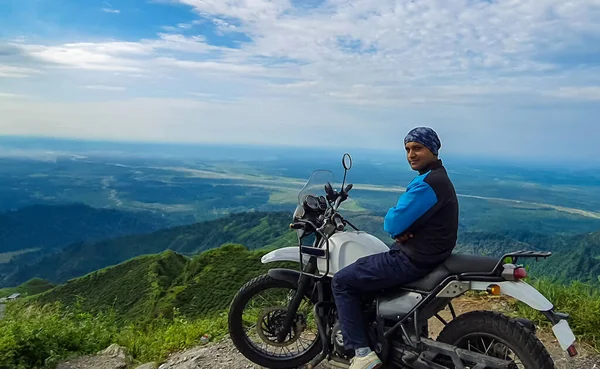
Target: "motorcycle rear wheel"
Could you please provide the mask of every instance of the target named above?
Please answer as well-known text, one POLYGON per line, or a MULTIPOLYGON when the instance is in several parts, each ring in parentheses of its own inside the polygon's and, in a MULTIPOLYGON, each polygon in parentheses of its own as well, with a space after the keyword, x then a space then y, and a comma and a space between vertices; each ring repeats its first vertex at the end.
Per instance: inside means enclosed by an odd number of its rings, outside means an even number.
MULTIPOLYGON (((277 329, 276 323, 282 321, 288 304, 278 304, 274 306, 261 309, 257 316, 256 323, 259 337, 263 342, 259 348, 246 333, 244 325, 249 319, 244 319, 244 311, 251 299, 262 292, 272 289, 288 289, 295 292, 297 288, 290 282, 274 279, 266 274, 255 278, 246 283, 238 292, 232 301, 228 316, 229 334, 236 348, 249 360, 258 365, 274 369, 287 369, 299 367, 307 363, 322 350, 321 339, 317 332, 312 342, 304 352, 292 353, 288 346, 292 345, 302 339, 298 337, 290 337, 288 341, 293 342, 287 346, 274 342, 272 331, 277 329), (262 349, 262 344, 268 344, 268 340, 274 347, 286 347, 291 356, 283 357, 268 353, 262 349)), ((307 295, 303 301, 311 302, 307 295)), ((299 319, 300 308, 296 318, 299 319)), ((305 333, 301 331, 298 335, 305 333)))
POLYGON ((483 353, 503 359, 510 356, 507 351, 511 350, 518 359, 512 367, 516 369, 555 369, 554 363, 550 355, 535 333, 518 322, 500 313, 489 311, 473 311, 461 315, 446 325, 437 338, 438 341, 476 352, 483 353))

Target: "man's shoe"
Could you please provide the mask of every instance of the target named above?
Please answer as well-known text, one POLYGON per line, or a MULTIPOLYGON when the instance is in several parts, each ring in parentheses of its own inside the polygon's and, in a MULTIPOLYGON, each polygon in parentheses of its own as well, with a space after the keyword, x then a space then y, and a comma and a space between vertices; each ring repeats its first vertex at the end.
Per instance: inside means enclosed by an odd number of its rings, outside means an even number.
POLYGON ((349 369, 378 369, 382 367, 382 362, 374 351, 371 351, 367 356, 361 357, 354 356, 351 360, 349 369))

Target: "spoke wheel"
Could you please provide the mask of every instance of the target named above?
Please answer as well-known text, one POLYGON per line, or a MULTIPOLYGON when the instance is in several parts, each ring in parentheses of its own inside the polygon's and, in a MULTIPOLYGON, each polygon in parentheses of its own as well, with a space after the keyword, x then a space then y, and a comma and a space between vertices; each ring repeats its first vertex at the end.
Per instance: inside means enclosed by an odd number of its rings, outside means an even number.
MULTIPOLYGON (((555 369, 554 362, 545 347, 532 331, 516 321, 502 314, 489 311, 475 311, 461 315, 446 325, 438 337, 438 341, 454 345, 460 348, 501 359, 511 361, 509 369, 555 369)), ((465 365, 474 367, 476 363, 465 363, 465 365)), ((448 368, 455 368, 451 363, 448 368)))
POLYGON ((302 301, 294 318, 291 329, 283 342, 278 342, 277 337, 282 328, 282 324, 287 314, 287 306, 297 291, 292 283, 274 279, 267 275, 263 275, 252 280, 245 285, 233 299, 229 314, 229 326, 230 336, 234 344, 243 355, 251 361, 259 365, 276 369, 295 368, 308 362, 321 351, 321 343, 313 312, 313 302, 307 297, 302 301))

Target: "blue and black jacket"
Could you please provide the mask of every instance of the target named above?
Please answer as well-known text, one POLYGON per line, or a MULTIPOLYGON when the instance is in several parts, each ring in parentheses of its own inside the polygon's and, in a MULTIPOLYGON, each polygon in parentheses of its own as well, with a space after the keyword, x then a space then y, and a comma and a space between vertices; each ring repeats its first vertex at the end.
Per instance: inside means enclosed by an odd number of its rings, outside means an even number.
POLYGON ((412 233, 413 237, 399 244, 393 246, 405 252, 416 265, 431 265, 438 264, 450 256, 456 244, 458 228, 459 206, 454 187, 441 160, 437 160, 411 181, 405 193, 401 195, 395 207, 389 209, 384 220, 384 230, 394 238, 406 232, 412 233))

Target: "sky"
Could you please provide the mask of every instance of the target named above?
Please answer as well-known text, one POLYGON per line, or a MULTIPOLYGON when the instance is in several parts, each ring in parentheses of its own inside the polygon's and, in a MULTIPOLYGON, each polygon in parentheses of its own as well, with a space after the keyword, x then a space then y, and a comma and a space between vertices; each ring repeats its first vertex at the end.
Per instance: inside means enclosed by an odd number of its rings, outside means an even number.
POLYGON ((600 0, 363 0, 123 0, 119 1, 75 0, 0 0, 0 134, 133 141, 225 143, 243 144, 403 149, 403 137, 413 126, 431 126, 439 133, 442 143, 441 155, 448 153, 520 159, 599 161, 600 107, 600 0))

